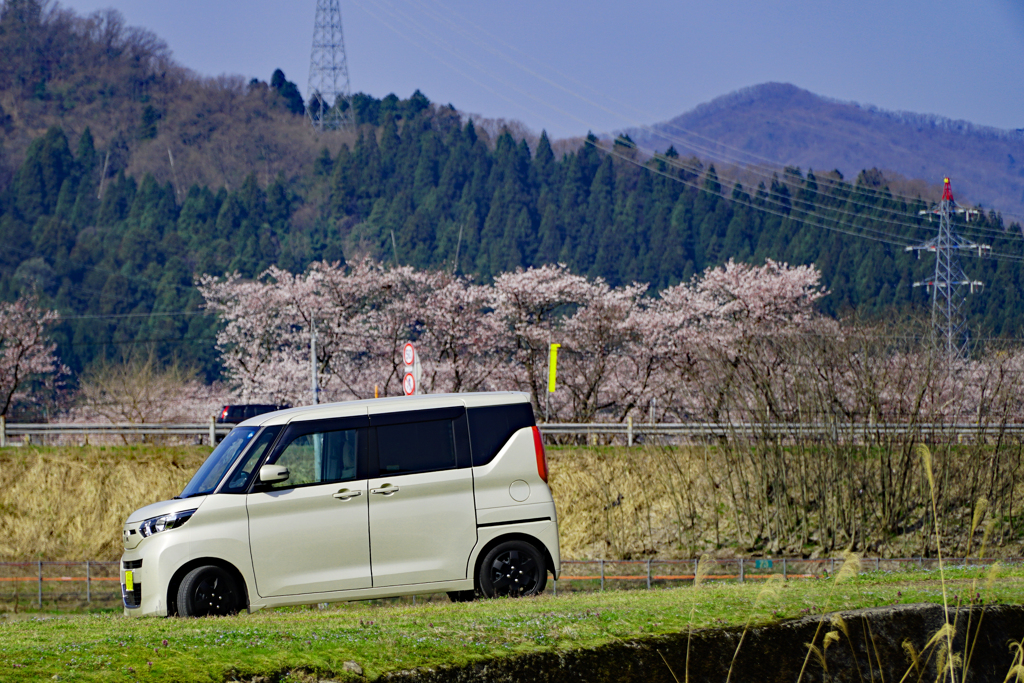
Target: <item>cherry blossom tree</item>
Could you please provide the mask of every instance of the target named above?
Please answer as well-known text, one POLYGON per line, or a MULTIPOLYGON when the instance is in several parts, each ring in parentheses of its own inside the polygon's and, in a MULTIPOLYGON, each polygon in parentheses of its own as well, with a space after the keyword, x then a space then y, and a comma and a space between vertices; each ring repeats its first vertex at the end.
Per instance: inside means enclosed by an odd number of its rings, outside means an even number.
POLYGON ((204 277, 199 284, 208 304, 225 322, 217 342, 229 379, 244 401, 310 403, 311 335, 316 332, 316 363, 323 401, 402 394, 402 346, 414 341, 423 367, 421 390, 432 393, 486 390, 519 390, 529 392, 538 411, 545 407, 549 343, 561 343, 557 390, 551 398, 551 420, 585 422, 646 418, 653 400, 659 405, 657 420, 725 422, 882 421, 916 422, 1024 418, 1024 404, 1012 389, 1024 368, 1024 352, 990 354, 952 366, 921 344, 893 345, 891 333, 837 321, 817 313, 816 302, 827 293, 814 266, 793 266, 768 260, 762 266, 729 262, 651 297, 642 284, 619 287, 571 273, 563 264, 505 272, 487 286, 447 272, 392 268, 367 260, 346 267, 318 262, 298 276, 273 267, 254 280, 204 277))
POLYGON ((0 415, 7 415, 16 402, 26 397, 25 388, 33 378, 52 376, 67 371, 60 364, 55 354, 56 345, 47 335, 48 328, 59 320, 57 311, 43 310, 34 296, 25 296, 13 302, 0 302, 0 403, 0 415))
POLYGON ((199 380, 193 370, 173 363, 163 367, 152 353, 145 355, 131 354, 120 363, 99 362, 83 374, 75 406, 61 419, 73 422, 90 423, 200 423, 219 413, 222 406, 233 402, 230 392, 218 384, 208 385, 199 380))
POLYGON ((547 366, 550 343, 561 343, 560 327, 565 317, 587 303, 592 292, 592 285, 584 277, 572 274, 563 263, 505 273, 494 279, 495 311, 501 323, 505 338, 506 365, 498 370, 503 373, 502 382, 507 388, 530 392, 536 407, 543 405, 543 396, 547 389, 547 366))

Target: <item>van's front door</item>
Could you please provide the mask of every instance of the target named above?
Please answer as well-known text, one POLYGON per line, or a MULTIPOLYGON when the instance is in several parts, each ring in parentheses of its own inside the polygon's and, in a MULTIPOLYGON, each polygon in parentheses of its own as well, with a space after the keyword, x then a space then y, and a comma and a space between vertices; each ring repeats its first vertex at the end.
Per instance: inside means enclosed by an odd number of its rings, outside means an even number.
POLYGON ((366 431, 366 419, 356 420, 332 420, 290 425, 266 463, 287 466, 290 478, 282 482, 254 489, 247 497, 250 545, 257 590, 261 596, 268 597, 347 590, 371 587, 367 484, 365 476, 366 431))
POLYGON ((431 419, 446 414, 442 411, 413 411, 405 415, 375 416, 371 409, 370 424, 375 434, 378 476, 368 482, 371 551, 374 588, 466 579, 468 559, 477 539, 472 474, 470 467, 459 468, 460 458, 468 456, 468 438, 461 438, 459 430, 463 428, 464 412, 454 418, 431 419), (397 424, 381 424, 403 420, 408 420, 397 424))

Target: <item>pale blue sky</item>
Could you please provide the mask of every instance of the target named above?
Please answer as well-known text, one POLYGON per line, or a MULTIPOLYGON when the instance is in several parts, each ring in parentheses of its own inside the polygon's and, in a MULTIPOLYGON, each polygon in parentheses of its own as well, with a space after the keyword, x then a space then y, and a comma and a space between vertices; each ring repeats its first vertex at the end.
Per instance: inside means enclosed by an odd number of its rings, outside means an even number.
MULTIPOLYGON (((821 95, 893 109, 935 114, 1003 128, 1024 128, 1024 0, 974 0, 968 3, 945 0, 861 0, 855 3, 826 0, 739 1, 639 0, 630 3, 523 0, 502 3, 489 0, 341 0, 352 89, 381 97, 391 92, 405 98, 419 87, 430 99, 489 117, 519 119, 538 132, 542 128, 559 137, 665 120, 737 88, 771 81, 788 82, 821 95)), ((121 11, 130 24, 149 28, 166 40, 179 62, 204 75, 235 73, 266 80, 280 66, 306 96, 310 45, 316 0, 67 0, 61 3, 83 13, 111 6, 121 11)))

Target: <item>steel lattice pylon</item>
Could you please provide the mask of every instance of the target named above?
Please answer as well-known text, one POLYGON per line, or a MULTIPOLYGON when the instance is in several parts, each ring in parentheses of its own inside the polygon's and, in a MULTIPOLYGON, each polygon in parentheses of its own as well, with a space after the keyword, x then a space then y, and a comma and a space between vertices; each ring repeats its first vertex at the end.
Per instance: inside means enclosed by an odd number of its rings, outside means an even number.
POLYGON ((308 87, 310 99, 307 111, 312 124, 320 130, 332 130, 349 127, 353 124, 350 95, 350 86, 342 27, 342 21, 339 0, 318 0, 312 45, 308 87))
POLYGON ((953 213, 965 213, 968 220, 974 211, 957 206, 952 195, 950 181, 946 177, 942 200, 936 208, 921 213, 933 213, 939 215, 939 229, 936 237, 920 245, 906 247, 906 251, 932 251, 936 257, 934 278, 914 283, 914 287, 925 286, 932 295, 932 320, 936 344, 948 358, 966 358, 970 341, 964 310, 966 303, 966 293, 982 287, 982 282, 969 280, 964 273, 960 261, 960 252, 966 250, 977 250, 979 255, 990 249, 990 245, 980 245, 966 240, 953 231, 952 220, 953 213))

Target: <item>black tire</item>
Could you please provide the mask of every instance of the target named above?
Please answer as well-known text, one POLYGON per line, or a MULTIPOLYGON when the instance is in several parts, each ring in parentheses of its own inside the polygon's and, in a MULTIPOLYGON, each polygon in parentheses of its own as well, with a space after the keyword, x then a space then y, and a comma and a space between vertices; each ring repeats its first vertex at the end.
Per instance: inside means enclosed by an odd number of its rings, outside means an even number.
POLYGON ((476 599, 476 590, 463 590, 461 591, 449 591, 447 594, 451 602, 455 603, 464 602, 470 602, 476 599))
POLYGON ((498 544, 486 554, 480 565, 477 583, 480 594, 486 597, 524 597, 542 593, 546 584, 547 572, 543 555, 537 548, 528 542, 517 540, 511 540, 498 544))
POLYGON ((180 584, 177 595, 177 607, 179 615, 185 617, 223 616, 237 613, 243 606, 244 601, 239 586, 230 573, 220 567, 207 565, 195 568, 186 575, 180 584))

